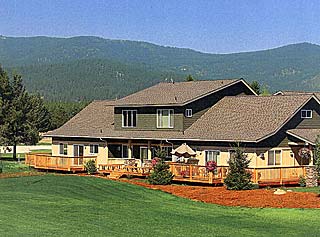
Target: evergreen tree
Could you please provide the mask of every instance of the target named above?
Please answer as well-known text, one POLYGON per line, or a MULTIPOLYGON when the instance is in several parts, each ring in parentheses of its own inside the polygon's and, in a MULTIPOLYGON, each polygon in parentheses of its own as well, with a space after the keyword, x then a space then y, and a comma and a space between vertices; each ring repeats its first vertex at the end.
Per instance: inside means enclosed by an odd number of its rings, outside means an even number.
POLYGON ((227 189, 232 190, 243 190, 252 189, 251 174, 246 170, 248 167, 250 162, 251 161, 247 159, 247 156, 242 149, 239 146, 235 147, 235 151, 230 158, 229 162, 229 171, 225 180, 224 179, 224 183, 227 187, 227 189))
POLYGON ((39 131, 46 131, 49 125, 49 114, 39 96, 29 95, 26 90, 22 82, 22 78, 18 75, 14 75, 11 82, 7 74, 0 68, 0 77, 1 103, 3 104, 1 114, 2 118, 0 126, 0 144, 7 146, 13 146, 13 158, 16 159, 16 148, 18 144, 36 144, 39 139, 39 131))
POLYGON ((320 135, 318 135, 316 141, 314 153, 314 162, 316 169, 318 173, 318 177, 320 177, 320 135))
POLYGON ((173 176, 169 169, 169 166, 165 161, 166 154, 165 151, 160 149, 160 150, 157 151, 156 155, 157 157, 152 160, 153 168, 153 169, 148 177, 149 184, 164 185, 170 184, 173 178, 173 176))
POLYGON ((260 89, 261 91, 261 87, 258 81, 252 81, 252 84, 251 82, 250 86, 256 93, 257 94, 259 95, 261 93, 260 89))
POLYGON ((195 80, 190 73, 186 78, 186 81, 195 81, 195 80))

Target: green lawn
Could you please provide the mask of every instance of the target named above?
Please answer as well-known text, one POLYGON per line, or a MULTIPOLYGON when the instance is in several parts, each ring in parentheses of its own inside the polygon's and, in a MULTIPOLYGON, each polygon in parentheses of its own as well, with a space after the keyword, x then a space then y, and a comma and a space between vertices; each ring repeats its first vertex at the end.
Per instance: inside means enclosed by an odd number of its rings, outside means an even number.
POLYGON ((320 194, 320 187, 294 187, 292 188, 288 188, 286 189, 291 190, 297 192, 311 192, 315 193, 320 194))
POLYGON ((24 172, 28 172, 30 171, 30 167, 22 163, 20 163, 12 161, 0 161, 0 167, 2 164, 3 169, 2 172, 5 173, 9 173, 24 172))
POLYGON ((0 179, 0 191, 1 195, 0 210, 0 236, 149 236, 284 236, 309 236, 320 235, 318 224, 320 220, 319 210, 285 209, 264 209, 225 207, 197 202, 176 197, 166 193, 124 183, 89 177, 44 175, 40 176, 0 179))

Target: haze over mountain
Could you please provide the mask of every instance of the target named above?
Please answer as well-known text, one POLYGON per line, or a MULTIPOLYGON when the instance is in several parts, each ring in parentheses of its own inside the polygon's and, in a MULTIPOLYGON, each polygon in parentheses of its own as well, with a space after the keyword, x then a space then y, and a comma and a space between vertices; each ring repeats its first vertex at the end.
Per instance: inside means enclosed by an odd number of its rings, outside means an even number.
POLYGON ((320 46, 308 43, 295 44, 267 50, 252 52, 228 54, 213 54, 203 53, 188 49, 159 46, 154 44, 143 42, 120 40, 110 40, 97 37, 86 36, 69 38, 37 37, 10 37, 0 36, 0 64, 11 71, 22 74, 27 87, 31 91, 38 91, 46 98, 52 100, 77 100, 106 99, 120 97, 154 84, 158 82, 172 79, 176 81, 184 80, 187 74, 192 74, 195 78, 200 80, 204 79, 243 78, 249 81, 256 80, 268 87, 272 91, 281 90, 320 90, 320 46))

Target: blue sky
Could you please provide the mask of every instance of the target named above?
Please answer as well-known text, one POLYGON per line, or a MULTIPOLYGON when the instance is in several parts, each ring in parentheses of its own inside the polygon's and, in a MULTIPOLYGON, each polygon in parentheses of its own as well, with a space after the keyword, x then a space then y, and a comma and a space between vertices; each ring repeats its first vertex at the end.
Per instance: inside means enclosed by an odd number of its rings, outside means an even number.
POLYGON ((39 35, 67 37, 79 35, 91 35, 114 39, 122 39, 146 41, 162 45, 190 48, 205 52, 220 53, 251 51, 276 47, 292 43, 305 42, 320 44, 320 2, 316 0, 200 0, 156 0, 31 0, 0 0, 0 34, 8 36, 34 36, 39 35))

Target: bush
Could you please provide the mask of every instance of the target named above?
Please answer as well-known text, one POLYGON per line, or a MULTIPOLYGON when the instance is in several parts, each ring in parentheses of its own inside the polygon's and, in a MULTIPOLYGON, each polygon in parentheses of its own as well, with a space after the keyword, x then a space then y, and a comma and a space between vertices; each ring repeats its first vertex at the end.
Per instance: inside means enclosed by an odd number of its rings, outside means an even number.
POLYGON ((3 170, 4 166, 1 160, 0 161, 0 173, 3 173, 3 170))
POLYGON ((299 178, 299 183, 300 187, 305 187, 306 185, 306 178, 304 176, 300 175, 299 178))
POLYGON ((92 174, 96 173, 97 169, 96 164, 95 166, 95 162, 94 160, 90 160, 86 162, 85 165, 85 170, 86 170, 88 174, 92 174))
POLYGON ((171 172, 169 170, 169 165, 163 160, 165 159, 155 158, 152 161, 152 165, 153 167, 151 172, 149 176, 148 177, 148 182, 151 184, 158 184, 165 185, 170 184, 173 178, 173 176, 171 172))
POLYGON ((249 167, 250 160, 247 159, 247 155, 245 155, 243 151, 240 147, 236 147, 234 155, 230 157, 229 164, 229 171, 225 180, 224 179, 224 183, 227 187, 227 189, 232 190, 245 190, 252 189, 253 187, 251 180, 252 175, 251 174, 251 173, 247 171, 248 165, 249 167))

